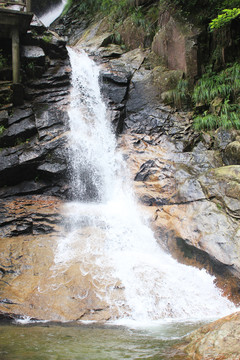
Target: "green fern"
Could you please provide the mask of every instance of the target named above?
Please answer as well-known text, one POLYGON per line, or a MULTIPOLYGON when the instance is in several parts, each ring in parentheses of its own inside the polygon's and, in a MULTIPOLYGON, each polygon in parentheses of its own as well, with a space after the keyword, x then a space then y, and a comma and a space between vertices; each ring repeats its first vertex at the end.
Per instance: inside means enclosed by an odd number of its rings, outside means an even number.
POLYGON ((190 97, 189 83, 187 79, 181 79, 178 83, 176 88, 175 89, 171 91, 172 100, 175 107, 176 106, 178 108, 182 108, 184 104, 186 104, 190 102, 191 96, 190 97))
POLYGON ((197 115, 194 120, 194 126, 196 130, 206 129, 210 130, 222 127, 227 129, 232 128, 240 129, 240 106, 236 103, 240 93, 240 63, 235 63, 235 64, 225 69, 218 73, 216 73, 209 71, 198 81, 194 89, 193 95, 193 99, 196 104, 204 105, 205 109, 209 109, 202 114, 197 115), (212 111, 210 106, 216 98, 220 99, 217 114, 212 111))

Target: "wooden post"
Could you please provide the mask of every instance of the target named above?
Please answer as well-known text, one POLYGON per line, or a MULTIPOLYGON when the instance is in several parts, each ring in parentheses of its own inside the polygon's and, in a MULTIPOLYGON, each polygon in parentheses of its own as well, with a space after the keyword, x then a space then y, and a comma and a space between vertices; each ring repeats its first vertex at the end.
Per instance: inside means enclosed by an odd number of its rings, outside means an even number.
POLYGON ((31 0, 26 0, 26 10, 27 12, 31 12, 31 0))
POLYGON ((13 84, 17 84, 20 83, 20 57, 19 38, 19 31, 17 27, 14 27, 12 31, 12 64, 13 80, 13 84))

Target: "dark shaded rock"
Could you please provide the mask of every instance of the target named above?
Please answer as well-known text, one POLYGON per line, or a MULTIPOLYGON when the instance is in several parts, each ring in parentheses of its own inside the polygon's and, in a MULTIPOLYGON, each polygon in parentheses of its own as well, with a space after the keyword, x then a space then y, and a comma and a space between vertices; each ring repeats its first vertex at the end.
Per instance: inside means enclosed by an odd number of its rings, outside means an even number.
POLYGON ((235 141, 233 142, 232 142, 227 145, 223 154, 223 160, 226 165, 240 165, 240 143, 239 141, 235 141))
POLYGON ((48 105, 43 104, 39 104, 34 107, 36 126, 39 132, 44 129, 52 127, 58 125, 62 125, 67 126, 69 118, 67 112, 59 109, 53 106, 49 107, 48 105))
POLYGON ((27 100, 34 100, 35 104, 36 103, 61 102, 68 103, 66 96, 69 92, 70 80, 70 71, 69 64, 68 60, 64 61, 57 61, 53 60, 50 64, 49 68, 43 74, 40 79, 32 79, 26 82, 25 95, 27 100))
POLYGON ((103 83, 102 88, 101 88, 104 95, 106 97, 112 102, 115 104, 117 104, 121 103, 125 100, 127 92, 127 86, 124 84, 117 84, 111 81, 104 79, 103 83))
POLYGON ((63 60, 68 58, 68 53, 66 47, 66 41, 59 37, 56 33, 50 32, 49 31, 49 36, 47 41, 41 38, 39 39, 39 43, 40 47, 44 50, 45 54, 49 56, 51 60, 52 59, 61 59, 63 60))
POLYGON ((34 30, 40 33, 36 35, 32 36, 32 33, 28 33, 24 36, 24 40, 23 44, 26 46, 36 47, 35 46, 39 47, 44 51, 45 55, 49 57, 51 59, 59 59, 63 60, 68 58, 68 53, 66 47, 66 42, 55 33, 51 31, 46 31, 46 29, 44 26, 44 33, 42 33, 42 28, 37 26, 36 28, 36 25, 34 30))
POLYGON ((147 107, 150 102, 153 107, 155 102, 157 105, 157 96, 156 89, 153 84, 153 76, 151 71, 142 69, 144 70, 136 72, 133 77, 131 83, 129 91, 129 95, 127 103, 127 112, 137 112, 147 107))
POLYGON ((31 107, 22 107, 20 108, 15 108, 12 113, 10 117, 9 115, 8 121, 8 125, 13 125, 11 124, 17 123, 22 120, 33 116, 34 115, 33 111, 31 107))
POLYGON ((35 123, 33 115, 32 117, 21 120, 17 123, 16 124, 14 123, 7 128, 0 137, 0 145, 1 147, 14 146, 19 140, 19 142, 23 142, 27 139, 31 137, 35 134, 36 134, 36 128, 35 123))
POLYGON ((0 126, 2 126, 6 127, 8 123, 8 112, 5 110, 1 111, 0 112, 0 126))
POLYGON ((33 180, 31 181, 24 181, 18 185, 1 188, 0 189, 0 194, 1 198, 5 198, 15 196, 20 196, 24 195, 33 194, 43 193, 50 184, 43 181, 38 180, 34 181, 33 180))
POLYGON ((7 81, 5 81, 1 83, 0 90, 0 110, 4 110, 10 108, 8 107, 12 107, 12 97, 13 93, 11 87, 11 82, 7 81))
MULTIPOLYGON (((60 184, 63 178, 64 180, 63 172, 67 170, 66 159, 66 152, 65 147, 67 139, 66 136, 57 134, 57 137, 51 136, 49 141, 41 142, 34 138, 27 143, 11 148, 3 149, 1 153, 0 172, 0 186, 9 185, 15 185, 26 180, 34 179, 44 172, 45 178, 47 173, 51 178, 54 173, 60 171, 62 175, 58 180, 60 184), (47 163, 46 167, 41 168, 38 171, 38 167, 42 166, 47 163), (55 171, 53 167, 57 167, 55 171)), ((40 188, 33 182, 33 190, 29 190, 31 194, 34 190, 39 193, 42 186, 46 187, 46 184, 41 185, 40 188)), ((13 193, 10 191, 9 196, 17 192, 19 191, 15 188, 13 193)), ((58 129, 59 134, 63 132, 63 128, 58 129)), ((19 190, 21 194, 23 190, 19 190)), ((19 125, 17 123, 13 125, 19 125)))

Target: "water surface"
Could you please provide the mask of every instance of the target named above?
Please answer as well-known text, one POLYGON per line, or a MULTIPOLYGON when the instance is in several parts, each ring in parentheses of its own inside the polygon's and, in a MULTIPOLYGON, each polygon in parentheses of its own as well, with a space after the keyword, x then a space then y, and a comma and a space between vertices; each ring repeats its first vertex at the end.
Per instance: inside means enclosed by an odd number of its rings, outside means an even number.
POLYGON ((26 360, 30 359, 39 360, 60 360, 64 359, 71 360, 94 360, 148 359, 157 360, 184 360, 184 355, 177 353, 175 346, 182 342, 182 336, 200 326, 200 323, 180 322, 167 322, 155 326, 133 329, 127 327, 99 325, 94 324, 88 325, 66 324, 38 324, 24 325, 0 324, 0 360, 26 360))

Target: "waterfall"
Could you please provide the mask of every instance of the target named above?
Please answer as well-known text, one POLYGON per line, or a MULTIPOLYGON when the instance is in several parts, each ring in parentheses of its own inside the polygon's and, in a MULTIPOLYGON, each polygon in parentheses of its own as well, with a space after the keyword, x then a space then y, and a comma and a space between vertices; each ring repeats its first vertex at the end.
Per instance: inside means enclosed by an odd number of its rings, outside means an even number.
POLYGON ((50 26, 51 23, 60 16, 67 2, 67 0, 62 0, 58 5, 51 8, 47 12, 42 15, 41 15, 40 19, 43 24, 47 27, 50 26))
MULTIPOLYGON (((97 298, 108 303, 113 312, 112 317, 130 319, 137 321, 150 321, 171 318, 177 319, 219 317, 235 311, 234 305, 221 294, 214 284, 214 278, 202 270, 180 264, 160 248, 136 204, 124 160, 116 145, 115 137, 112 131, 108 111, 102 99, 99 84, 99 70, 95 63, 82 51, 76 51, 70 48, 69 53, 72 69, 72 81, 71 102, 69 111, 70 125, 69 146, 72 194, 73 201, 66 205, 66 235, 60 239, 55 257, 55 266, 60 268, 75 263, 79 264, 81 275, 90 279, 97 298)), ((79 293, 79 297, 86 298, 89 292, 89 285, 79 293)))

